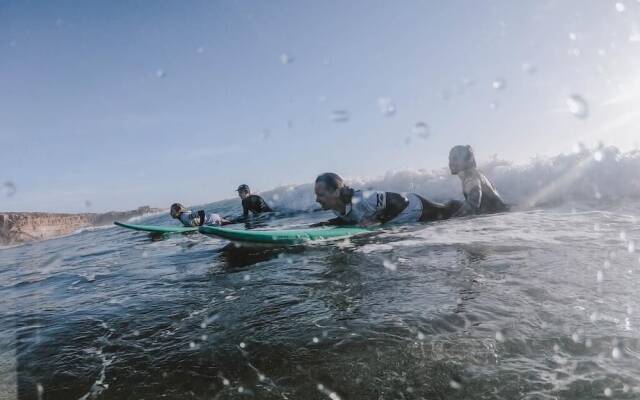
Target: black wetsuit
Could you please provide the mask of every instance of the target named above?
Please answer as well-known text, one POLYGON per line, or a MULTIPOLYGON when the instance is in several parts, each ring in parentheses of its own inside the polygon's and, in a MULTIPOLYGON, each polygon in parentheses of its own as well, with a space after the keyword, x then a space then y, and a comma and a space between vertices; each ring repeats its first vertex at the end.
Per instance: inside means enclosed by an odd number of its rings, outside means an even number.
POLYGON ((250 195, 242 200, 243 214, 244 217, 248 217, 250 211, 255 214, 274 211, 266 204, 263 198, 257 195, 250 195))

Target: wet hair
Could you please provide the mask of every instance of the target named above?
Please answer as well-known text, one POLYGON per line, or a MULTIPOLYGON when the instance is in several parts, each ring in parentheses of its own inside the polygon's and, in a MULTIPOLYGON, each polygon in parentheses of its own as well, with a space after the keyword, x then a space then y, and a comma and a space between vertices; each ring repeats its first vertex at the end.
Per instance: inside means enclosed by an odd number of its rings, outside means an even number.
POLYGON ((173 218, 178 218, 181 212, 185 212, 187 210, 186 209, 182 204, 178 203, 175 203, 171 205, 170 209, 170 213, 173 218))
POLYGON ((339 195, 341 200, 345 203, 350 203, 353 195, 354 190, 345 184, 343 179, 337 174, 328 172, 321 174, 316 178, 315 183, 317 184, 321 182, 325 184, 326 187, 334 191, 339 189, 339 195))
POLYGON ((476 163, 474 153, 472 147, 469 145, 457 145, 452 148, 449 155, 450 158, 455 155, 456 158, 461 158, 464 162, 464 166, 463 170, 471 169, 472 168, 476 168, 476 163))

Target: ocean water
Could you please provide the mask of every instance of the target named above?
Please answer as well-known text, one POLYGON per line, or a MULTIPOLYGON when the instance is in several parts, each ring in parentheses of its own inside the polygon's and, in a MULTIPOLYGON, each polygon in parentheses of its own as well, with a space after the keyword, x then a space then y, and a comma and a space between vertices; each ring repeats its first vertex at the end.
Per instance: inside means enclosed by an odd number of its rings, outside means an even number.
MULTIPOLYGON (((72 236, 0 250, 0 398, 39 399, 423 399, 632 399, 640 397, 640 251, 640 155, 606 148, 594 152, 580 148, 576 153, 516 166, 496 160, 483 166, 515 210, 509 213, 389 228, 375 235, 296 247, 248 248, 197 234, 156 237, 115 227, 83 231, 72 236)), ((443 172, 397 171, 380 178, 351 179, 353 186, 417 192, 435 200, 456 197, 459 184, 443 172)), ((288 213, 250 227, 298 227, 332 217, 326 212, 315 212, 310 184, 273 189, 263 195, 288 213)), ((239 200, 207 204, 206 209, 226 214, 239 213, 239 200)), ((157 215, 141 220, 149 224, 174 224, 167 215, 157 215)))

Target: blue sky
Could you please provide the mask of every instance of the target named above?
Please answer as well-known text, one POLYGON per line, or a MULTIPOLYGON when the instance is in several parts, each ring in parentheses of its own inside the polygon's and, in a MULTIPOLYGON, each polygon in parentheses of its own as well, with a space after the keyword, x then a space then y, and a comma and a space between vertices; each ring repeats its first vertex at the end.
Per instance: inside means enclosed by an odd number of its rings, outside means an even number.
POLYGON ((626 149, 637 145, 640 98, 640 3, 636 1, 406 1, 400 2, 378 1, 108 1, 0 1, 0 182, 12 181, 18 189, 13 196, 0 196, 0 211, 98 211, 128 209, 144 204, 166 208, 173 200, 196 205, 233 196, 238 183, 247 183, 258 191, 284 184, 311 182, 319 172, 333 171, 347 177, 377 176, 398 169, 438 169, 446 166, 449 147, 461 143, 473 144, 480 160, 494 156, 520 163, 536 156, 569 151, 579 140, 591 146, 600 141, 626 149), (566 100, 577 93, 589 102, 589 118, 579 119, 569 112, 566 100), (379 110, 379 98, 390 98, 397 112, 387 117, 379 110), (430 136, 424 140, 411 131, 418 121, 430 125, 430 136), (333 110, 347 110, 350 120, 338 123, 329 118, 333 110), (496 79, 504 83, 500 90, 492 87, 496 79), (283 53, 292 61, 282 62, 283 53))

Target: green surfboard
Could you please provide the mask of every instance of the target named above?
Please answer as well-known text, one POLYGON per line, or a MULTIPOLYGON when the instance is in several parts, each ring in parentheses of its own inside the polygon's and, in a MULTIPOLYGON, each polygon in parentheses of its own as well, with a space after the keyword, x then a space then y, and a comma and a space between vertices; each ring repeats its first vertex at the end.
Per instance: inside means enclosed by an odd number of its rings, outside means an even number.
POLYGON ((374 232, 374 230, 354 227, 318 228, 287 230, 241 230, 210 226, 203 226, 198 229, 200 233, 207 235, 219 237, 233 241, 255 243, 288 245, 316 241, 336 239, 344 238, 350 236, 374 232))
POLYGON ((143 225, 129 224, 116 221, 114 224, 118 226, 134 230, 157 234, 187 233, 190 232, 197 232, 198 228, 194 227, 169 226, 147 225, 143 225))

